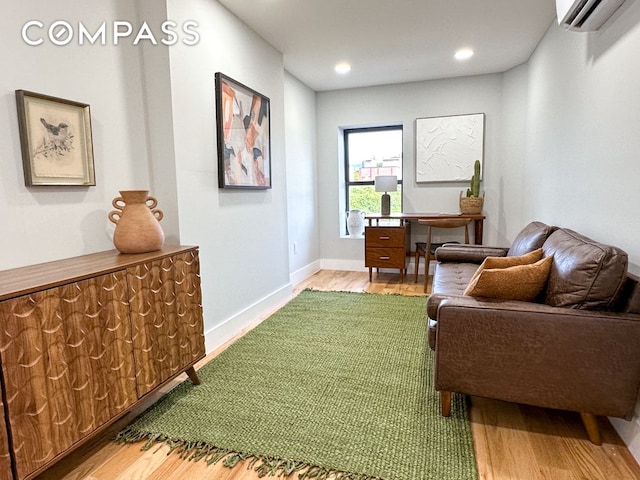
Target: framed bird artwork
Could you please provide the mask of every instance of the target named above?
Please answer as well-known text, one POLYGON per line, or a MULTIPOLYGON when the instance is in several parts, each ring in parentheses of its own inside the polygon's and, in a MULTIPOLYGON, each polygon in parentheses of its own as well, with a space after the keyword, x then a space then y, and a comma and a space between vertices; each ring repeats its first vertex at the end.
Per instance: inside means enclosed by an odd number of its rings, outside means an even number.
POLYGON ((23 90, 16 90, 16 97, 25 182, 25 186, 69 185, 80 186, 95 186, 95 177, 91 123, 90 106, 86 104, 23 90))

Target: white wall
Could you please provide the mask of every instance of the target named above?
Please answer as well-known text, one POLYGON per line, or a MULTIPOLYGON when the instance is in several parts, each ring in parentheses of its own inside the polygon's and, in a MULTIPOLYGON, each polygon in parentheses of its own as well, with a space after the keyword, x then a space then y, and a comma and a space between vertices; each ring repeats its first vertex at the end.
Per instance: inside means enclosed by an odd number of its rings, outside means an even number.
MULTIPOLYGON (((638 157, 640 150, 640 91, 637 87, 637 80, 640 76, 640 58, 636 52, 640 43, 640 4, 631 2, 598 32, 588 34, 569 32, 552 25, 529 62, 525 89, 528 93, 525 120, 526 137, 523 166, 519 177, 514 173, 515 181, 522 181, 522 188, 514 200, 522 204, 522 219, 537 218, 550 223, 570 227, 595 239, 619 246, 629 253, 632 271, 640 273, 640 245, 636 240, 640 232, 640 223, 635 221, 640 200, 638 157)), ((505 85, 522 81, 521 77, 505 77, 505 85)))
MULTIPOLYGON (((640 225, 637 208, 640 203, 640 172, 638 165, 640 146, 640 90, 637 85, 640 74, 640 2, 627 2, 598 33, 570 33, 552 25, 526 67, 505 74, 505 111, 509 111, 510 123, 505 115, 503 149, 521 167, 505 170, 504 184, 511 182, 509 197, 514 208, 505 208, 502 221, 511 236, 515 225, 536 219, 574 229, 596 240, 617 245, 628 252, 631 272, 640 273, 640 225), (518 120, 517 109, 522 111, 518 120)), ((640 406, 633 422, 616 419, 611 421, 640 462, 640 406)))
POLYGON ((173 122, 178 203, 181 243, 200 245, 200 251, 204 317, 208 350, 234 335, 249 322, 290 296, 287 220, 287 196, 284 129, 284 71, 282 54, 269 45, 217 2, 205 0, 167 0, 169 17, 180 24, 188 20, 198 20, 201 39, 197 46, 176 45, 170 49, 172 114, 167 120, 173 122), (270 98, 271 126, 271 156, 272 190, 222 190, 218 188, 214 74, 219 71, 270 98))
POLYGON ((318 227, 318 193, 316 151, 316 93, 289 73, 285 73, 285 115, 287 190, 289 253, 289 265, 292 284, 300 282, 320 268, 319 232, 318 227))
MULTIPOLYGON (((364 247, 362 239, 341 238, 345 209, 343 192, 339 187, 343 180, 340 140, 340 128, 386 124, 403 124, 403 170, 403 211, 408 212, 458 212, 459 191, 466 190, 468 183, 415 183, 415 118, 474 113, 485 113, 485 145, 483 189, 486 193, 485 210, 487 217, 484 240, 493 243, 498 240, 497 225, 497 211, 503 199, 500 195, 496 172, 498 163, 502 108, 502 74, 461 78, 318 93, 318 166, 319 202, 321 237, 321 256, 324 264, 337 268, 363 269, 364 265, 364 247)), ((414 227, 412 233, 422 240, 423 231, 414 227)))
MULTIPOLYGON (((151 159, 149 170, 151 193, 159 197, 164 215, 161 222, 165 235, 165 244, 180 244, 179 221, 174 136, 173 132, 174 126, 170 119, 173 118, 170 66, 170 56, 171 48, 166 48, 143 41, 138 47, 142 63, 143 98, 147 125, 147 136, 139 141, 145 141, 151 159)), ((169 19, 166 3, 155 0, 137 0, 139 18, 151 25, 156 26, 169 19)))
POLYGON ((499 197, 503 200, 499 203, 494 220, 498 234, 498 245, 509 245, 525 224, 529 222, 523 211, 523 205, 528 201, 523 197, 524 177, 523 173, 527 138, 528 80, 528 62, 503 74, 502 127, 500 134, 500 147, 496 168, 492 171, 493 181, 498 187, 499 197))
MULTIPOLYGON (((10 12, 3 12, 0 31, 0 63, 4 66, 0 81, 0 163, 0 207, 3 223, 3 233, 0 237, 0 270, 114 248, 110 239, 114 228, 107 219, 112 200, 121 189, 149 188, 149 162, 147 144, 139 139, 147 136, 143 102, 139 49, 124 43, 118 46, 84 45, 53 46, 49 41, 39 46, 30 46, 22 41, 21 28, 28 20, 39 20, 48 27, 53 21, 63 19, 75 26, 80 19, 88 26, 97 26, 103 21, 123 20, 138 21, 135 5, 128 0, 108 0, 92 5, 90 9, 78 9, 78 1, 62 0, 54 3, 43 0, 13 3, 10 12), (15 89, 23 89, 90 104, 92 118, 96 187, 25 187, 23 173, 15 99, 15 89)), ((31 33, 34 38, 38 32, 35 28, 31 33)))

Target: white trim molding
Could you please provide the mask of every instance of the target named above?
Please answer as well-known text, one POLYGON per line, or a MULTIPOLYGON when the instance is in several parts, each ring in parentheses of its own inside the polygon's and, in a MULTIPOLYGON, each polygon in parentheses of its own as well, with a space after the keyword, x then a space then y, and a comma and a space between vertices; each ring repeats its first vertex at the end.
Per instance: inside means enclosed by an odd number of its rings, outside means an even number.
POLYGON ((322 268, 321 264, 321 260, 317 260, 309 264, 294 272, 290 273, 290 284, 294 286, 303 281, 317 272, 322 268))

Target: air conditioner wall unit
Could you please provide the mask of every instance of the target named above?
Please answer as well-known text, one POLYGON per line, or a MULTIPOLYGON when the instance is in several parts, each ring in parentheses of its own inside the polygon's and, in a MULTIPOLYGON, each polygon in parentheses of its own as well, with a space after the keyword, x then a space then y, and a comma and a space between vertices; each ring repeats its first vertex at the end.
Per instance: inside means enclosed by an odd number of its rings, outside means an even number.
POLYGON ((626 0, 556 0, 556 7, 558 24, 564 26, 568 29, 576 31, 594 31, 599 29, 613 14, 622 4, 626 0))

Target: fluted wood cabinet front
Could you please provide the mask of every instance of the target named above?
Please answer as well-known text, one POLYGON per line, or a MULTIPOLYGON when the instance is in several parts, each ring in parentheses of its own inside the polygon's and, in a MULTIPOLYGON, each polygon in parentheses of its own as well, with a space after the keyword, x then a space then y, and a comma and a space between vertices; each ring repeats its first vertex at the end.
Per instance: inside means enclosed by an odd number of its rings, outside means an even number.
POLYGON ((32 478, 128 411, 145 394, 188 369, 194 374, 192 366, 205 355, 197 247, 176 247, 146 254, 122 255, 115 251, 84 256, 0 273, 0 359, 4 405, 0 415, 0 480, 15 478, 19 480, 32 478))
POLYGON ((203 327, 201 312, 201 295, 198 257, 195 251, 181 254, 137 265, 127 270, 128 282, 131 294, 130 305, 133 330, 133 349, 137 367, 136 378, 139 396, 143 396, 189 364, 204 356, 203 327))
POLYGON ((2 399, 2 388, 0 384, 0 480, 10 480, 13 478, 11 468, 11 459, 9 449, 5 419, 3 414, 4 410, 4 405, 2 399))
POLYGON ((82 438, 137 401, 135 390, 131 335, 124 272, 118 272, 16 298, 0 303, 0 315, 3 320, 0 332, 0 348, 7 403, 8 423, 11 427, 12 445, 18 474, 21 478, 44 465, 82 438))

